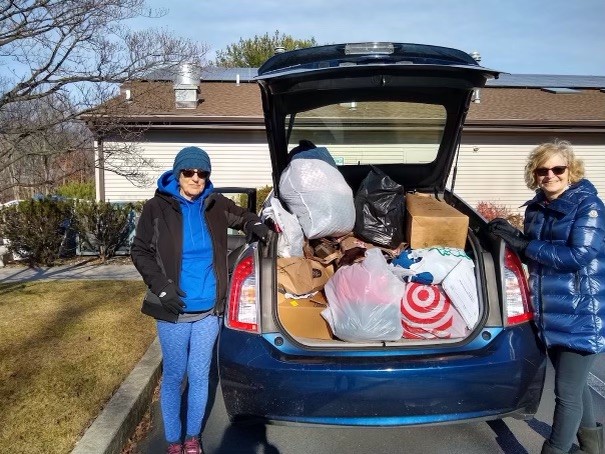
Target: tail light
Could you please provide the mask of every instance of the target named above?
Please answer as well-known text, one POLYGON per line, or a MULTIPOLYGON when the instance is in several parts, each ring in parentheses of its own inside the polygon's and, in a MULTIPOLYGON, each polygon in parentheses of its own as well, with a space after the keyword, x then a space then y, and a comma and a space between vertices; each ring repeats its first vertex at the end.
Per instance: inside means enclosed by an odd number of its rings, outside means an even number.
POLYGON ((533 319, 533 313, 530 301, 529 290, 525 271, 522 264, 517 255, 506 248, 504 255, 504 276, 505 298, 505 304, 506 324, 509 326, 519 324, 533 319))
POLYGON ((226 324, 229 328, 256 333, 259 333, 258 324, 258 320, 259 316, 258 311, 256 278, 254 260, 252 256, 249 256, 240 261, 235 268, 232 275, 226 324))

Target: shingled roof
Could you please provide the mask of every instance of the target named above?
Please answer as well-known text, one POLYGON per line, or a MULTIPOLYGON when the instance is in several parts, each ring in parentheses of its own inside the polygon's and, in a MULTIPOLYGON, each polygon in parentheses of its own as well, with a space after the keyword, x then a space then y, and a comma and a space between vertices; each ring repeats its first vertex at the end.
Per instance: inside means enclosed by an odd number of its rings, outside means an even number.
MULTIPOLYGON (((504 74, 498 79, 489 81, 488 85, 480 90, 480 102, 472 103, 466 123, 466 129, 485 128, 570 127, 605 132, 605 77, 593 76, 516 75, 504 74), (554 88, 568 89, 560 92, 554 88)), ((126 104, 124 122, 145 122, 151 128, 173 127, 184 124, 200 127, 219 124, 226 128, 247 125, 251 127, 263 127, 263 118, 259 87, 253 80, 256 71, 252 68, 212 68, 206 70, 199 85, 200 101, 195 109, 179 109, 175 108, 173 82, 166 77, 156 76, 147 81, 139 81, 129 84, 132 101, 126 104)))

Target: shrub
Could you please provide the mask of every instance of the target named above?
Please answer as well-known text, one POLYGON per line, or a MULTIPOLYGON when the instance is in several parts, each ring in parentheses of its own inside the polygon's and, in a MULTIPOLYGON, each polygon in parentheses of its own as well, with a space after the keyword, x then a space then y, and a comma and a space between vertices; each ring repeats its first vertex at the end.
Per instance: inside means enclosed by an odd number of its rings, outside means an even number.
POLYGON ((261 209, 264 202, 272 190, 272 186, 267 185, 257 190, 257 197, 256 212, 258 213, 261 209))
POLYGON ((510 222, 514 226, 520 230, 523 230, 523 216, 517 213, 513 213, 509 208, 504 205, 497 204, 492 202, 481 201, 477 203, 476 210, 488 221, 497 218, 503 218, 510 222))
POLYGON ((55 200, 45 199, 23 201, 16 205, 3 208, 0 225, 1 236, 9 241, 7 245, 9 252, 22 257, 30 266, 52 266, 60 254, 63 242, 73 214, 73 207, 70 202, 55 200))
POLYGON ((63 197, 68 198, 76 199, 93 200, 95 199, 95 182, 86 182, 82 183, 76 182, 70 182, 58 187, 56 190, 56 194, 63 197))
MULTIPOLYGON (((255 213, 259 213, 262 208, 263 203, 269 194, 272 190, 272 186, 268 185, 257 189, 257 197, 256 202, 255 213)), ((239 206, 246 207, 248 206, 248 198, 246 194, 240 194, 236 202, 239 206)))
POLYGON ((80 238, 80 242, 93 250, 97 251, 102 262, 115 255, 117 249, 127 242, 130 229, 130 222, 134 216, 133 205, 129 203, 121 205, 101 201, 97 202, 80 201, 75 204, 75 215, 74 222, 80 238))
POLYGON ((132 202, 132 207, 136 214, 139 215, 141 214, 145 203, 146 203, 146 200, 144 200, 140 201, 132 202))

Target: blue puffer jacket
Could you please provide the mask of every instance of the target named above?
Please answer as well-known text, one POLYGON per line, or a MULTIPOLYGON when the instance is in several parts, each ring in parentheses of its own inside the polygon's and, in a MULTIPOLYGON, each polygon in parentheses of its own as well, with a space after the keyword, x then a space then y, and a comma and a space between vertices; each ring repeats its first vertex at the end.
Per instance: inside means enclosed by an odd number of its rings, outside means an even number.
POLYGON ((547 346, 562 346, 582 352, 597 353, 605 351, 605 207, 593 185, 588 180, 584 179, 569 188, 558 198, 549 203, 541 191, 527 203, 524 225, 525 233, 531 240, 525 252, 528 261, 530 274, 530 286, 536 321, 541 330, 547 346))

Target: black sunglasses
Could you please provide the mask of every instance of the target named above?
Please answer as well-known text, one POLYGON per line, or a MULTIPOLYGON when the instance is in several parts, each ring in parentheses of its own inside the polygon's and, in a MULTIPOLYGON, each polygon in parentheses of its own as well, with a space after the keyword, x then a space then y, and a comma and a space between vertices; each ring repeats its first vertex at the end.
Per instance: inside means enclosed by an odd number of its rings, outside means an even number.
POLYGON ((182 175, 187 178, 192 178, 194 174, 198 174, 196 175, 201 179, 206 179, 209 175, 209 173, 205 171, 201 170, 193 169, 184 169, 182 170, 181 171, 182 175))
POLYGON ((535 174, 538 176, 543 177, 548 175, 550 170, 551 171, 552 171, 554 175, 561 175, 567 170, 568 166, 555 166, 551 168, 540 167, 535 169, 535 174))

